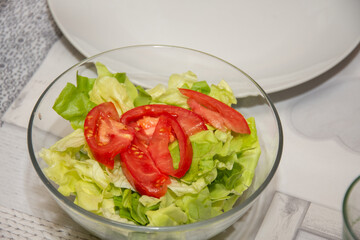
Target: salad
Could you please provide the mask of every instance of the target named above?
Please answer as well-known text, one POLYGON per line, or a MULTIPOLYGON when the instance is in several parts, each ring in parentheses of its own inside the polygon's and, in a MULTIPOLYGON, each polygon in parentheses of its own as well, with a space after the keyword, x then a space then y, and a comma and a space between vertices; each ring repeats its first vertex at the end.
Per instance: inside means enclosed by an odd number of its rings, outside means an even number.
POLYGON ((196 75, 190 71, 180 74, 174 74, 169 77, 168 86, 158 85, 151 89, 144 89, 133 84, 125 73, 112 73, 102 63, 96 63, 97 78, 90 78, 76 74, 76 85, 68 83, 55 101, 53 108, 60 116, 69 121, 74 131, 58 141, 49 148, 43 148, 39 154, 48 165, 44 170, 45 174, 58 185, 58 191, 65 196, 73 196, 75 204, 98 215, 124 223, 148 226, 173 226, 191 223, 211 218, 231 209, 237 200, 251 184, 261 151, 257 136, 254 117, 246 119, 230 105, 238 102, 227 83, 223 79, 216 85, 209 86, 206 81, 199 81, 196 75))

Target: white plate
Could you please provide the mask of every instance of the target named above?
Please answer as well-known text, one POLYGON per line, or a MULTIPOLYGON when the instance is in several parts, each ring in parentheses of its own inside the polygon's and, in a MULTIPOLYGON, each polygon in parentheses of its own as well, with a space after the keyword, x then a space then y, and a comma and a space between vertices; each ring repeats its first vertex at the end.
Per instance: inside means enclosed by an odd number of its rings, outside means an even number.
POLYGON ((331 68, 342 60, 356 47, 360 40, 360 0, 354 0, 257 0, 253 1, 241 0, 183 0, 179 1, 163 0, 142 1, 108 0, 48 0, 49 7, 57 24, 69 41, 85 56, 90 56, 109 49, 130 45, 143 44, 162 44, 183 46, 207 52, 228 61, 246 72, 251 76, 268 92, 274 92, 298 85, 315 77, 331 68))

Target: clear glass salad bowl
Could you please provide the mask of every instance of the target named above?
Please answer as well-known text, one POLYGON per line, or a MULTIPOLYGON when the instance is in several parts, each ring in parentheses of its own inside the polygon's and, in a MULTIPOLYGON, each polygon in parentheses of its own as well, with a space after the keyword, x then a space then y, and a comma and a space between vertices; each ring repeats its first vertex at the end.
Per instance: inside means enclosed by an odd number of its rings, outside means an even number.
POLYGON ((281 123, 275 107, 267 95, 257 83, 241 70, 229 63, 221 59, 203 52, 185 48, 172 46, 146 45, 117 48, 86 59, 72 67, 63 73, 50 84, 40 97, 33 110, 28 127, 28 147, 31 160, 38 175, 52 196, 64 211, 68 213, 76 222, 92 233, 104 239, 207 239, 223 231, 234 223, 245 214, 269 185, 278 167, 281 157, 283 142, 281 123), (205 80, 209 83, 217 83, 223 79, 228 82, 238 100, 238 104, 233 107, 239 111, 246 117, 251 117, 255 118, 261 150, 261 154, 252 184, 249 188, 236 203, 232 209, 216 217, 198 222, 184 225, 168 227, 153 227, 132 225, 118 222, 96 215, 81 208, 73 203, 73 199, 64 196, 57 191, 57 186, 44 174, 43 169, 47 164, 39 157, 40 148, 47 148, 54 144, 57 140, 71 133, 72 129, 68 121, 60 117, 52 108, 56 98, 68 82, 76 83, 76 74, 91 77, 96 77, 95 62, 101 62, 114 72, 125 72, 133 83, 145 88, 153 87, 159 83, 166 83, 170 75, 174 73, 182 73, 190 70, 196 74, 200 80, 205 80))

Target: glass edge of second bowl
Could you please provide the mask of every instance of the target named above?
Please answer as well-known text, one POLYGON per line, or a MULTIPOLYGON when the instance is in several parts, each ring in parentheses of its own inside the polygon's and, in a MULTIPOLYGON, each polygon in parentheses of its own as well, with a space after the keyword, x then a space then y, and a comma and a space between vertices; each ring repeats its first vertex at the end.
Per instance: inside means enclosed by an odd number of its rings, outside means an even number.
POLYGON ((347 231, 348 232, 350 233, 353 239, 359 239, 355 234, 352 227, 351 226, 348 217, 347 209, 348 205, 348 200, 352 191, 356 184, 360 184, 360 175, 354 179, 349 186, 346 191, 343 199, 342 208, 343 227, 346 227, 347 231))

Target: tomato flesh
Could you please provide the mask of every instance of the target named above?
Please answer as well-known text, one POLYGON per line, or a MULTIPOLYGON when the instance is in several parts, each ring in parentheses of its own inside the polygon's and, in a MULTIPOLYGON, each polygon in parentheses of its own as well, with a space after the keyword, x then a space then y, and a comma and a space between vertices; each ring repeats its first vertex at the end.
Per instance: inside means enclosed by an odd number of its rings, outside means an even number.
POLYGON ((155 128, 158 122, 159 118, 152 117, 146 116, 145 116, 141 119, 137 120, 137 125, 143 129, 145 134, 150 137, 152 136, 155 130, 155 128))
MULTIPOLYGON (((152 117, 144 116, 144 117, 138 120, 137 121, 136 123, 138 128, 137 129, 138 133, 140 133, 147 136, 149 140, 152 138, 152 137, 159 120, 159 117, 152 117)), ((169 135, 170 142, 173 142, 175 139, 174 135, 172 134, 169 135)))
POLYGON ((170 184, 170 178, 166 175, 160 172, 156 166, 154 162, 146 151, 143 151, 144 149, 134 144, 132 144, 126 151, 120 153, 121 159, 121 164, 122 170, 124 174, 130 183, 140 194, 154 197, 159 198, 165 194, 167 190, 167 185, 170 184))
POLYGON ((159 170, 163 173, 175 177, 180 178, 184 176, 189 169, 191 165, 193 153, 192 146, 187 134, 184 131, 176 119, 170 115, 161 115, 152 138, 151 138, 148 149, 151 156, 159 170), (168 146, 172 132, 173 131, 178 141, 180 153, 180 160, 178 168, 174 170, 173 160, 169 151, 168 146))
POLYGON ((134 132, 119 121, 120 119, 113 103, 109 102, 105 102, 95 107, 90 111, 85 119, 84 128, 84 135, 86 140, 95 159, 112 170, 114 166, 114 157, 118 154, 126 149, 131 143, 134 136, 134 132))
POLYGON ((226 131, 224 119, 221 115, 221 114, 217 112, 204 107, 195 100, 191 98, 190 97, 187 101, 188 104, 191 109, 195 112, 202 116, 213 126, 218 129, 222 131, 226 131))
POLYGON ((207 129, 204 121, 202 117, 192 111, 180 107, 168 105, 156 104, 151 105, 146 105, 137 107, 130 110, 124 113, 121 117, 120 121, 125 125, 131 122, 136 121, 144 116, 154 117, 158 117, 163 114, 169 114, 176 118, 179 123, 186 133, 186 134, 190 136, 196 133, 207 129))
POLYGON ((200 115, 205 119, 210 122, 215 121, 213 112, 219 113, 221 118, 220 122, 223 122, 223 127, 230 129, 235 132, 243 134, 250 134, 250 130, 246 120, 239 112, 222 102, 207 95, 193 90, 180 88, 179 91, 184 95, 195 101, 199 104, 206 108, 207 111, 197 111, 202 108, 196 108, 196 110, 192 109, 192 110, 200 115))

